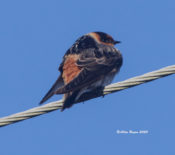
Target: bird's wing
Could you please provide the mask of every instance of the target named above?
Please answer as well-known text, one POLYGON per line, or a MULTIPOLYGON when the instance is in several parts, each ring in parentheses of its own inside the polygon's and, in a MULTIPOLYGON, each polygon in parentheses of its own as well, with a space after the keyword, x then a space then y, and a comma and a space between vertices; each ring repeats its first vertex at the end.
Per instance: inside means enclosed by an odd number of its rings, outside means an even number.
MULTIPOLYGON (((99 50, 98 51, 93 49, 93 50, 90 51, 90 50, 82 52, 79 57, 75 62, 74 60, 74 68, 73 65, 69 66, 70 67, 72 71, 77 67, 77 73, 73 72, 71 73, 75 75, 70 78, 67 76, 71 76, 71 74, 66 74, 68 75, 62 78, 64 79, 69 79, 67 84, 60 88, 55 91, 56 94, 62 94, 77 90, 89 85, 94 82, 99 80, 102 76, 104 76, 108 73, 115 67, 117 63, 120 58, 118 54, 114 54, 117 52, 112 51, 115 49, 111 49, 111 51, 99 50)), ((65 72, 63 68, 63 75, 64 73, 65 72)))
POLYGON ((52 96, 54 95, 56 90, 60 87, 64 85, 64 84, 61 74, 58 79, 56 81, 51 88, 43 98, 40 102, 39 104, 41 104, 45 102, 47 100, 52 96))

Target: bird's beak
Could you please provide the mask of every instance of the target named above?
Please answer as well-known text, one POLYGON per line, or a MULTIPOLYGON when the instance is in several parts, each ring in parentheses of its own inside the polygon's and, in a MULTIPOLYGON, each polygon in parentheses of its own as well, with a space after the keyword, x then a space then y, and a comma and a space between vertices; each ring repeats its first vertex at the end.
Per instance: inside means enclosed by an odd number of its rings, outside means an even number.
POLYGON ((118 44, 122 42, 120 41, 114 41, 114 44, 118 44))

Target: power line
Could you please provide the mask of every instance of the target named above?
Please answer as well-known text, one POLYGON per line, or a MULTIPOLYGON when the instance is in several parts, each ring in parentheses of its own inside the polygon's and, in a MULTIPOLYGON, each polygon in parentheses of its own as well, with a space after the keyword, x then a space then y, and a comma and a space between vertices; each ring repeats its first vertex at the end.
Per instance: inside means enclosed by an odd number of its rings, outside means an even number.
MULTIPOLYGON (((76 103, 80 102, 94 98, 101 96, 102 96, 115 92, 142 84, 147 82, 161 78, 172 74, 175 74, 175 65, 173 65, 171 66, 165 67, 159 70, 158 70, 144 74, 140 76, 134 77, 121 82, 116 83, 106 86, 104 90, 102 92, 96 93, 89 95, 87 94, 81 97, 79 101, 76 103)), ((0 119, 0 127, 4 126, 20 121, 34 117, 50 112, 59 109, 61 109, 62 105, 62 100, 54 102, 53 102, 27 110, 19 113, 14 114, 1 118, 0 119)))

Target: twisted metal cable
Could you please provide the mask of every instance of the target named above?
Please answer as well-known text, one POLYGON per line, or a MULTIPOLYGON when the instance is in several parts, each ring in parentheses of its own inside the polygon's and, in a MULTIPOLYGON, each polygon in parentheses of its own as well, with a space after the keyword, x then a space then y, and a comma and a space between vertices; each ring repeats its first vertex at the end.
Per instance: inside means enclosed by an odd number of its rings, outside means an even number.
MULTIPOLYGON (((97 97, 102 96, 115 92, 132 87, 157 79, 173 74, 175 74, 175 65, 173 65, 171 66, 165 67, 159 70, 158 70, 144 74, 143 75, 128 79, 124 81, 116 83, 106 86, 104 90, 98 94, 96 94, 92 96, 85 96, 78 101, 77 103, 97 97)), ((64 101, 60 100, 58 101, 49 103, 42 106, 39 106, 22 112, 14 114, 1 118, 0 119, 0 127, 4 126, 20 121, 34 117, 59 109, 61 109, 63 102, 64 101)))

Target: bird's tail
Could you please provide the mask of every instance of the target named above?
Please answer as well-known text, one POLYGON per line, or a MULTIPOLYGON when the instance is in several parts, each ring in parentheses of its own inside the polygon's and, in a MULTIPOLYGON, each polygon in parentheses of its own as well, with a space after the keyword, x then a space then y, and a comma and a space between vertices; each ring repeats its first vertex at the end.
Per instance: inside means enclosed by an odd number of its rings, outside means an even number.
POLYGON ((64 101, 63 106, 61 110, 62 111, 63 111, 67 108, 69 108, 74 104, 75 104, 76 101, 78 96, 79 96, 79 92, 81 91, 78 90, 76 91, 70 92, 65 94, 64 97, 64 101))
POLYGON ((60 87, 64 85, 64 83, 62 77, 60 76, 56 81, 51 88, 43 98, 40 102, 39 104, 41 104, 48 100, 50 97, 54 95, 56 90, 60 87))

